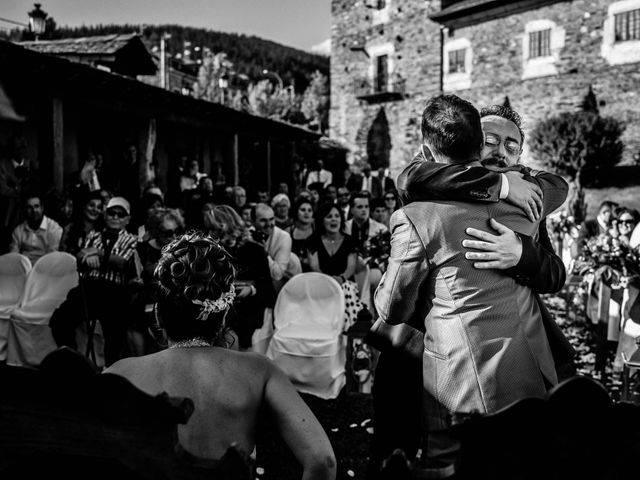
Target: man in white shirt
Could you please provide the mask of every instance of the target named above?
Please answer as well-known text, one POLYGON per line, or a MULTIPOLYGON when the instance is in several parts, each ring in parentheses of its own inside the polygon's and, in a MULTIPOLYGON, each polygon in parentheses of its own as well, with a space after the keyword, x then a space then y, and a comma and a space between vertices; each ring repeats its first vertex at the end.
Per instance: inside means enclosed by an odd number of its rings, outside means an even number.
POLYGON ((25 204, 26 210, 26 220, 15 228, 12 234, 10 249, 11 252, 18 252, 28 257, 32 264, 45 254, 58 250, 63 230, 58 223, 44 215, 44 211, 43 204, 39 195, 31 195, 27 197, 25 204))
POLYGON ((324 189, 333 182, 333 177, 331 172, 323 169, 323 160, 317 160, 317 169, 308 173, 305 186, 308 187, 313 183, 322 183, 324 189))
POLYGON ((292 241, 291 236, 286 232, 275 225, 275 217, 273 209, 264 203, 259 203, 252 212, 255 229, 254 239, 263 244, 267 253, 271 277, 277 290, 292 276, 301 272, 300 261, 296 262, 297 258, 291 251, 292 241), (294 261, 291 257, 295 257, 294 261))

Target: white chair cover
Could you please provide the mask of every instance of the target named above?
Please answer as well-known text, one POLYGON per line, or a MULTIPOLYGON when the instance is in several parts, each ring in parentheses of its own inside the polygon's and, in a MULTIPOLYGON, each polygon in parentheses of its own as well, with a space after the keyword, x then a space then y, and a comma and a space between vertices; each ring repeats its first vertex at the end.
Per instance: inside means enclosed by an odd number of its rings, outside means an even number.
POLYGON ((312 394, 325 399, 337 397, 346 382, 345 368, 346 358, 346 338, 342 336, 345 306, 343 293, 339 284, 332 277, 319 273, 312 272, 298 275, 285 284, 278 297, 274 310, 274 321, 275 331, 266 353, 289 377, 296 388, 302 392, 312 394))
POLYGON ((57 348, 48 324, 53 313, 65 299, 69 291, 78 284, 78 276, 75 258, 70 254, 62 252, 53 252, 43 256, 36 262, 27 279, 23 298, 19 307, 14 310, 10 320, 7 353, 7 365, 37 367, 46 355, 57 348))
POLYGON ((9 321, 11 314, 19 305, 24 293, 25 285, 28 274, 32 268, 30 260, 25 256, 18 253, 9 253, 0 256, 0 361, 6 360, 7 353, 6 350, 9 325, 9 321))

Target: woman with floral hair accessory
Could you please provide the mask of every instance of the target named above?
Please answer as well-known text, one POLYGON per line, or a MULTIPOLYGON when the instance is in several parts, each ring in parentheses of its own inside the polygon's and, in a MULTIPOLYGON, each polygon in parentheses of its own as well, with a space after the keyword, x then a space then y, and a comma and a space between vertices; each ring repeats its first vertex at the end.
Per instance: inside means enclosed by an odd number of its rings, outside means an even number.
POLYGON ((160 285, 156 310, 159 322, 167 337, 169 348, 154 354, 121 360, 104 372, 121 375, 144 392, 155 395, 165 392, 171 396, 192 398, 195 409, 187 424, 178 426, 178 439, 182 448, 196 457, 219 460, 233 442, 246 452, 252 452, 256 443, 258 417, 263 410, 270 413, 277 428, 303 469, 302 479, 336 479, 336 462, 332 448, 322 427, 298 394, 284 373, 264 356, 249 352, 237 352, 223 348, 225 318, 234 301, 235 268, 227 251, 213 239, 200 233, 188 233, 165 246, 155 274, 160 285))

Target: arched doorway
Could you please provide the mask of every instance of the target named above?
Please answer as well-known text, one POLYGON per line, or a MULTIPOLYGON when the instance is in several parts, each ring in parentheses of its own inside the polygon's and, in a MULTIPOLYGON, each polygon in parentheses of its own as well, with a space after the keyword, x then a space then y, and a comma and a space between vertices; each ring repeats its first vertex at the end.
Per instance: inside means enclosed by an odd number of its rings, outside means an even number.
POLYGON ((372 123, 367 136, 367 153, 368 161, 374 171, 380 168, 388 168, 389 164, 391 145, 391 141, 389 131, 389 126, 384 108, 380 108, 377 115, 372 123))

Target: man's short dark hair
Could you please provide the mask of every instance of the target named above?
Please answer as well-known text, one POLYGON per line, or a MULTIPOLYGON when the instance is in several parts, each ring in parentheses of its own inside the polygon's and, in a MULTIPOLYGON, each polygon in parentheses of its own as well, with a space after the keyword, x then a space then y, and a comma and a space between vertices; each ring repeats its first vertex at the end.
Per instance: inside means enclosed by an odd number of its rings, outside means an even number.
POLYGON ((515 124, 518 129, 521 136, 521 142, 520 149, 521 153, 524 145, 525 134, 522 128, 522 118, 517 112, 508 106, 500 105, 494 105, 482 108, 480 112, 480 117, 483 118, 489 116, 496 116, 501 117, 515 124))
POLYGON ((351 208, 355 206, 355 201, 358 199, 367 199, 369 206, 371 202, 371 197, 368 191, 361 191, 359 192, 355 192, 351 194, 350 200, 349 204, 351 208))
POLYGON ((613 213, 619 206, 619 204, 615 202, 608 200, 604 200, 600 205, 598 209, 598 213, 599 212, 605 208, 609 208, 612 212, 613 213))
POLYGON ((451 94, 435 96, 428 101, 422 116, 422 129, 423 140, 438 153, 457 162, 467 162, 479 160, 483 141, 483 137, 479 112, 471 103, 456 96, 451 94))

